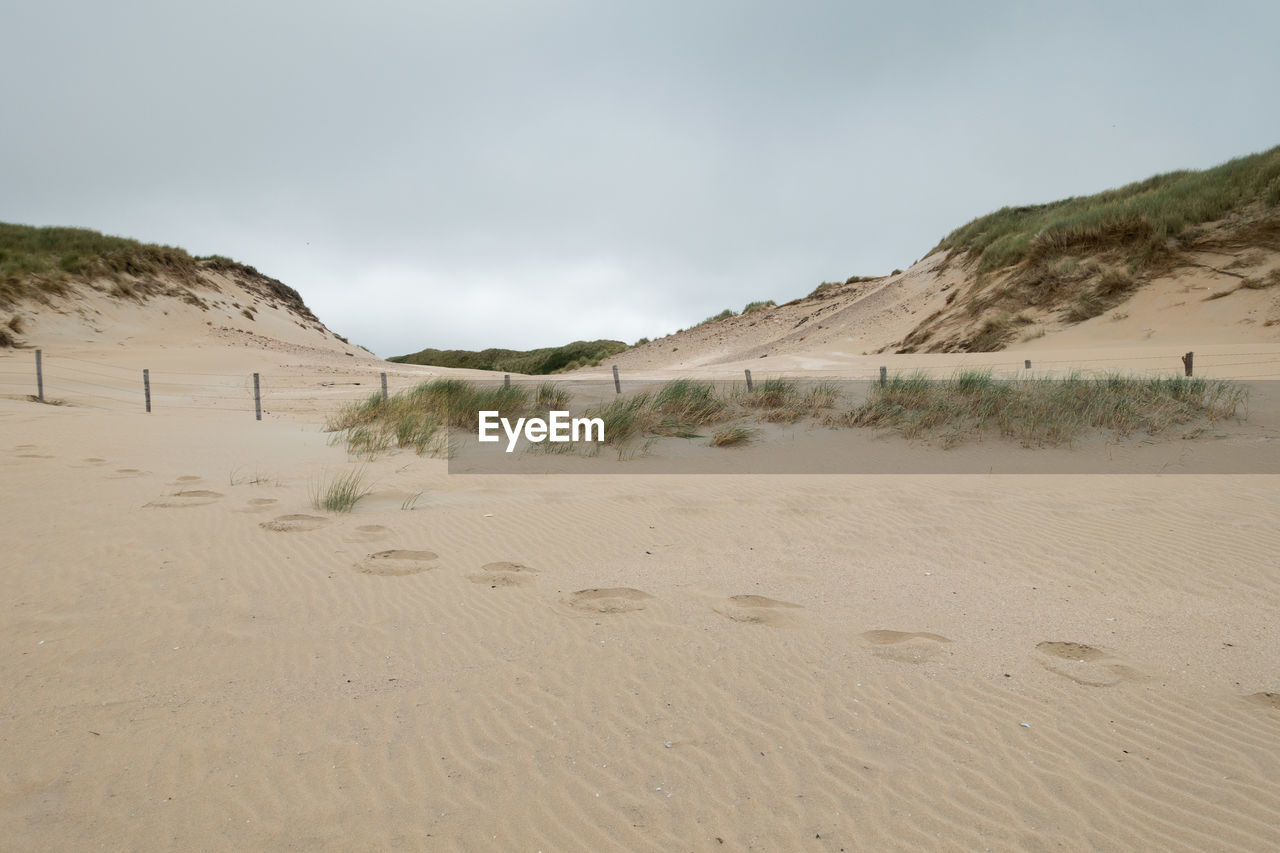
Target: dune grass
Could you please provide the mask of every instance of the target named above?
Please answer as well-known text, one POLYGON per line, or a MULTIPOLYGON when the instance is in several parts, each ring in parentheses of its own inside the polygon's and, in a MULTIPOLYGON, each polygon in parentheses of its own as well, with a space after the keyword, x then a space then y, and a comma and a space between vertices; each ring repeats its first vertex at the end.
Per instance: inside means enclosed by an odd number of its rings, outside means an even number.
POLYGON ((694 326, 696 327, 710 324, 738 316, 736 312, 731 309, 727 308, 716 314, 713 314, 694 326))
POLYGON ((324 479, 311 484, 311 501, 315 509, 338 513, 350 512, 360 500, 371 493, 371 488, 366 485, 363 469, 357 469, 336 476, 331 480, 324 479))
POLYGON ((936 248, 944 250, 965 250, 977 257, 979 271, 1002 269, 1028 259, 1044 258, 1069 252, 1086 253, 1123 245, 1141 254, 1161 251, 1166 240, 1180 235, 1189 227, 1220 219, 1252 203, 1273 209, 1280 204, 1280 145, 1263 152, 1237 158, 1205 171, 1175 171, 1090 196, 1071 198, 1046 204, 1005 208, 974 220, 950 233, 936 248))
POLYGON ((655 436, 696 437, 700 428, 724 419, 729 415, 729 404, 717 391, 713 383, 682 379, 668 381, 654 391, 643 391, 587 409, 586 417, 598 417, 603 420, 605 443, 620 446, 629 444, 638 439, 655 436))
POLYGON ((724 447, 743 446, 755 440, 759 434, 760 430, 740 425, 731 425, 716 431, 709 442, 712 447, 724 447))
POLYGON ((517 384, 484 386, 458 379, 437 379, 393 395, 374 394, 362 401, 345 406, 326 422, 325 430, 335 434, 334 440, 344 443, 353 455, 373 458, 394 448, 409 449, 421 455, 444 455, 447 451, 447 430, 451 428, 474 432, 478 427, 478 411, 497 411, 500 417, 515 418, 532 415, 544 415, 552 409, 567 410, 569 394, 554 383, 546 382, 533 389, 517 384))
POLYGON ((732 396, 736 404, 750 410, 760 410, 764 420, 779 423, 793 423, 806 418, 816 417, 823 410, 832 408, 840 397, 840 388, 835 382, 821 381, 803 386, 796 380, 785 378, 768 378, 753 384, 753 388, 749 390, 742 386, 736 387, 732 396))
MULTIPOLYGON (((942 381, 920 374, 890 376, 883 385, 871 384, 866 400, 846 411, 837 410, 842 398, 840 385, 829 381, 806 383, 782 377, 758 381, 750 391, 740 384, 727 390, 705 381, 678 379, 586 408, 584 415, 604 421, 604 442, 537 444, 535 450, 548 453, 598 453, 604 445, 615 447, 621 457, 645 453, 654 440, 665 437, 696 438, 713 428, 709 444, 722 448, 756 441, 760 433, 751 422, 794 423, 804 421, 834 427, 885 428, 909 438, 937 439, 946 448, 993 433, 1031 446, 1067 445, 1088 432, 1110 431, 1118 438, 1141 432, 1154 436, 1182 424, 1201 420, 1216 421, 1232 417, 1248 402, 1246 389, 1230 382, 1193 378, 1081 377, 999 380, 987 372, 962 372, 942 381)), ((569 410, 569 392, 551 382, 535 387, 478 386, 461 380, 435 380, 387 398, 379 394, 344 408, 325 425, 354 456, 372 458, 397 448, 436 455, 448 454, 448 429, 475 434, 478 410, 497 410, 502 418, 545 417, 550 410, 569 410)))
POLYGON ((180 248, 144 243, 132 239, 107 235, 87 229, 55 227, 39 227, 0 223, 0 305, 9 305, 24 299, 45 300, 66 295, 71 282, 114 277, 119 275, 161 277, 188 284, 197 278, 198 260, 180 248))
POLYGON ((1068 444, 1089 430, 1112 431, 1118 438, 1141 432, 1155 436, 1172 427, 1198 420, 1216 421, 1234 416, 1247 401, 1247 390, 1235 383, 1197 378, 1139 378, 1114 375, 1094 379, 1073 375, 1063 379, 1041 378, 1001 381, 984 372, 962 372, 950 379, 936 380, 921 374, 891 376, 884 385, 874 385, 866 402, 833 422, 843 425, 886 428, 909 438, 938 438, 946 448, 992 431, 1028 446, 1056 446, 1068 444))

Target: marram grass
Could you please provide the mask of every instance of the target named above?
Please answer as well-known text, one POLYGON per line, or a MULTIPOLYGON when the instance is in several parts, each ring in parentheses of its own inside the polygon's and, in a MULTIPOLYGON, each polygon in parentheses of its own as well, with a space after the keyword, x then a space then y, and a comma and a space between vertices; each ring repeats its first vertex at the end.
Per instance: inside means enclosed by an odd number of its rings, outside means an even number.
POLYGON ((1067 444, 1089 431, 1111 432, 1119 438, 1140 432, 1156 436, 1176 426, 1200 420, 1217 421, 1232 417, 1247 403, 1247 390, 1238 384, 1212 379, 1175 377, 1145 378, 1113 375, 1090 379, 1075 374, 1063 379, 1040 378, 997 381, 989 373, 963 372, 949 379, 935 380, 921 374, 891 376, 884 385, 874 385, 865 403, 831 421, 836 425, 886 428, 908 438, 938 438, 947 448, 992 431, 1028 446, 1055 446, 1067 444))
POLYGON ((360 500, 369 494, 372 490, 365 484, 363 468, 337 475, 332 480, 324 479, 317 483, 313 483, 311 489, 312 504, 315 509, 338 513, 350 512, 360 500))

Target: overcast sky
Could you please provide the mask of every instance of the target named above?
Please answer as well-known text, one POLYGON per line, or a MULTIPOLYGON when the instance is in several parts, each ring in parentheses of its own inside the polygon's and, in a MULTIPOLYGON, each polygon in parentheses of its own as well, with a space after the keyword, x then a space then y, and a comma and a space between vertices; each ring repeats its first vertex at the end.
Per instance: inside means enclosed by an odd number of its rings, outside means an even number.
POLYGON ((584 338, 653 338, 751 300, 800 297, 822 281, 906 268, 953 228, 996 207, 1089 193, 1176 168, 1200 168, 1280 144, 1280 4, 1273 2, 928 3, 780 2, 306 2, 70 2, 30 0, 0 10, 0 72, 7 83, 0 134, 0 221, 84 227, 236 258, 294 286, 327 326, 384 356, 423 348, 542 347, 584 338))

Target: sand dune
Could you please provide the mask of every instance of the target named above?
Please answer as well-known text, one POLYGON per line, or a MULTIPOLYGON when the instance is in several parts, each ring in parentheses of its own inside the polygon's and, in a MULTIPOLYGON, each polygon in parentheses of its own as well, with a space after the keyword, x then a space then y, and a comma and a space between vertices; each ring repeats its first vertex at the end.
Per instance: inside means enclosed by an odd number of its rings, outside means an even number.
MULTIPOLYGON (((254 320, 175 309, 166 327, 157 302, 122 306, 100 332, 85 331, 84 314, 36 323, 53 407, 30 403, 32 354, 24 349, 0 355, 0 480, 4 485, 0 639, 0 826, 7 849, 912 850, 1259 850, 1280 848, 1280 673, 1278 475, 823 475, 449 475, 446 461, 402 452, 354 460, 321 429, 326 415, 373 390, 384 369, 394 391, 447 371, 390 365, 266 308, 254 320), (360 469, 373 490, 347 515, 316 510, 312 494, 337 474, 360 469), (142 412, 140 370, 153 370, 154 412, 142 412), (251 372, 266 387, 263 421, 252 417, 251 372)), ((1095 320, 999 354, 865 355, 874 329, 902 335, 912 323, 907 288, 891 280, 870 285, 866 331, 800 340, 762 337, 750 346, 708 338, 674 361, 637 351, 621 360, 624 377, 779 375, 873 377, 881 364, 944 374, 974 364, 1017 376, 1027 358, 1049 375, 1077 369, 1170 373, 1192 343, 1201 374, 1265 379, 1280 375, 1280 344, 1175 328, 1159 287, 1136 295, 1128 321, 1095 320), (1167 331, 1135 343, 1130 332, 1143 322, 1167 331)), ((1275 437, 1256 422, 1218 443, 1177 442, 1179 455, 1224 452, 1246 461, 1275 437)), ((1112 444, 1057 451, 1055 471, 1104 470, 1130 450, 1112 444)), ((934 449, 828 431, 802 440, 860 442, 890 467, 934 449)), ((1010 452, 996 443, 972 451, 989 459, 1010 452)))

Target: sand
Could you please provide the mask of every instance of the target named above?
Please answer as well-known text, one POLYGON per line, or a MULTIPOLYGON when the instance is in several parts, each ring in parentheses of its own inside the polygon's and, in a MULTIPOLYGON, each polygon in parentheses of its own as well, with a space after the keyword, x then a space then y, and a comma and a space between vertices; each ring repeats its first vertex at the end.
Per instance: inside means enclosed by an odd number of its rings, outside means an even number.
MULTIPOLYGON (((449 475, 446 461, 401 453, 355 462, 320 429, 325 414, 368 391, 385 365, 332 341, 229 340, 196 329, 116 344, 47 337, 50 364, 62 362, 64 407, 0 398, 0 603, 0 828, 6 849, 911 850, 1259 850, 1280 848, 1280 527, 1280 475, 449 475), (348 515, 315 510, 310 495, 317 483, 361 465, 373 491, 348 515), (132 376, 145 365, 168 378, 152 415, 141 413, 132 376), (235 386, 220 400, 184 399, 183 372, 235 386), (259 369, 271 390, 261 423, 245 405, 244 374, 259 369), (119 390, 118 399, 94 401, 72 375, 119 390)), ((1065 361, 1143 368, 1137 359, 1178 354, 1092 341, 1059 348, 1065 361)), ((881 359, 827 349, 793 353, 823 375, 872 371, 881 359)), ((1191 342, 1225 375, 1243 343, 1191 342)), ((1249 358, 1280 373, 1280 348, 1257 342, 1249 358)), ((446 371, 391 367, 393 388, 446 371)), ((1001 363, 1054 353, 1047 345, 998 355, 1001 363)), ((0 370, 22 374, 30 352, 0 357, 0 370)), ((733 375, 746 362, 726 356, 714 369, 733 375)))

